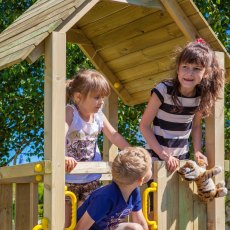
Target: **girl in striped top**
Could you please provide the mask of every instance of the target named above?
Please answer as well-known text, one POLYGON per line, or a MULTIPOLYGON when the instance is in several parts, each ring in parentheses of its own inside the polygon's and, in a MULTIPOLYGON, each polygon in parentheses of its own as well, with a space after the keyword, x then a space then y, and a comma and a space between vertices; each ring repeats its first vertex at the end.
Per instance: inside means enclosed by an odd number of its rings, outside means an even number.
POLYGON ((210 111, 222 88, 224 83, 223 69, 220 68, 218 61, 214 53, 206 42, 202 39, 198 39, 194 42, 189 42, 184 49, 179 51, 176 60, 176 77, 171 80, 164 80, 151 90, 152 94, 140 123, 140 129, 149 147, 149 152, 151 153, 153 160, 161 160, 166 161, 166 166, 169 171, 174 171, 178 165, 178 160, 189 159, 189 136, 192 135, 192 139, 194 152, 194 157, 196 161, 201 159, 208 165, 206 156, 202 154, 201 149, 202 132, 201 127, 201 123, 202 117, 209 115, 210 111))

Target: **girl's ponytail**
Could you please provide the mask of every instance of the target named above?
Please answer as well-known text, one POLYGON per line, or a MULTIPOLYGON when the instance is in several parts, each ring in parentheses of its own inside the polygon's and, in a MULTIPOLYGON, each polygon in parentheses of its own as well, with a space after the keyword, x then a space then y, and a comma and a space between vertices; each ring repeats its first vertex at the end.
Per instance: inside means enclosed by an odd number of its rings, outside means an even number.
POLYGON ((73 92, 72 88, 73 78, 72 80, 68 79, 67 81, 66 79, 66 104, 72 104, 73 102, 73 97, 72 93, 73 95, 72 91, 73 92))

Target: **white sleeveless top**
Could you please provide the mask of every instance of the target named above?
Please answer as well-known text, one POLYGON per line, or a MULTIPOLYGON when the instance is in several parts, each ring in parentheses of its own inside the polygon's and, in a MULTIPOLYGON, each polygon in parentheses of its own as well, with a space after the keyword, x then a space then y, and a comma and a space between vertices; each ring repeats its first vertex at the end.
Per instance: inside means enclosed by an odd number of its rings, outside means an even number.
MULTIPOLYGON (((94 114, 94 118, 93 122, 87 122, 82 119, 79 114, 78 111, 74 105, 67 105, 67 107, 71 107, 73 110, 73 120, 70 126, 66 135, 66 156, 72 157, 78 161, 101 161, 101 156, 97 144, 98 135, 99 135, 103 127, 103 114, 101 110, 94 114)), ((101 174, 86 174, 76 175, 66 174, 66 183, 87 183, 95 180, 100 178, 101 174)))

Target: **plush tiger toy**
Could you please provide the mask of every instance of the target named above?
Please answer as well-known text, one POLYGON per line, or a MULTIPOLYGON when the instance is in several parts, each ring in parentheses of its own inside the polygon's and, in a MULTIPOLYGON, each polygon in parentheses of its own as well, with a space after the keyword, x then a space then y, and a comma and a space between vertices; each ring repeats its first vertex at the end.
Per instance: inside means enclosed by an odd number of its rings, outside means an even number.
POLYGON ((178 172, 184 179, 189 181, 193 181, 197 184, 198 194, 199 198, 204 202, 212 201, 214 198, 218 197, 222 197, 226 195, 227 193, 227 189, 225 186, 225 182, 223 181, 219 182, 216 186, 214 183, 212 179, 211 178, 218 174, 222 171, 222 167, 215 167, 206 171, 205 166, 201 161, 199 166, 195 161, 190 160, 185 163, 185 165, 179 168, 178 172))

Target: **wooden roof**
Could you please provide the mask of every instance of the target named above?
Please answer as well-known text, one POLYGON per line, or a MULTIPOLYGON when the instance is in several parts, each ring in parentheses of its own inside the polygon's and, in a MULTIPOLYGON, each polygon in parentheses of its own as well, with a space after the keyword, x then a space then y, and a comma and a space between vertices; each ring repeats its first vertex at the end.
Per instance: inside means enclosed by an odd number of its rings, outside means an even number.
POLYGON ((132 105, 141 103, 147 101, 150 94, 150 90, 156 82, 172 76, 171 54, 175 47, 182 46, 189 41, 193 40, 197 37, 201 37, 205 39, 215 51, 225 52, 225 57, 226 77, 230 80, 230 57, 226 50, 216 36, 193 2, 190 0, 137 0, 39 0, 23 14, 10 26, 0 34, 0 70, 26 59, 33 63, 44 51, 44 39, 53 31, 67 32, 67 41, 77 43, 82 50, 90 59, 97 69, 104 73, 119 96, 126 104, 132 105))

